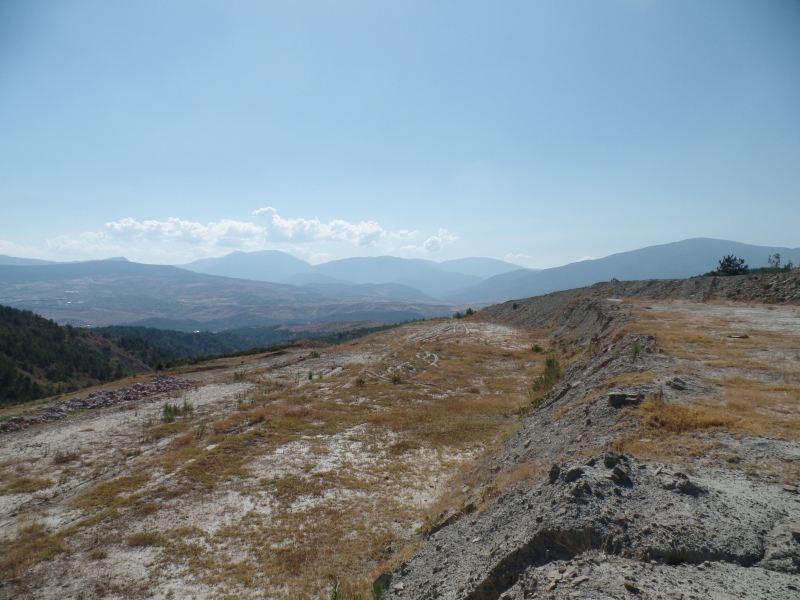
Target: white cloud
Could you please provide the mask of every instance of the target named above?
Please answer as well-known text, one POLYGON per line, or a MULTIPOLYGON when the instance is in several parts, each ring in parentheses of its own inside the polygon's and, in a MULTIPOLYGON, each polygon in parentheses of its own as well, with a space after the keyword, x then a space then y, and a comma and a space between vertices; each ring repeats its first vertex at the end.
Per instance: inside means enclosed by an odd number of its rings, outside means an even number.
POLYGON ((330 258, 330 254, 314 252, 311 248, 292 245, 288 247, 288 252, 313 264, 319 264, 328 261, 330 258))
POLYGON ((18 244, 5 240, 0 240, 0 253, 17 257, 35 257, 37 252, 37 248, 30 246, 18 244))
POLYGON ((379 240, 388 234, 374 221, 362 222, 356 224, 336 218, 328 223, 323 223, 317 219, 306 219, 302 218, 286 219, 277 214, 276 208, 266 207, 255 210, 254 215, 268 214, 269 222, 267 238, 274 241, 315 242, 337 241, 354 243, 363 246, 375 246, 379 240))
POLYGON ((441 251, 446 245, 454 243, 459 238, 451 234, 450 235, 446 229, 439 229, 438 235, 429 237, 423 244, 419 246, 409 245, 402 248, 403 251, 424 252, 428 253, 441 251))
POLYGON ((505 257, 511 260, 518 260, 531 259, 532 257, 528 255, 521 253, 513 254, 515 253, 508 253, 505 257))
POLYGON ((401 230, 395 233, 389 233, 388 237, 391 239, 400 239, 398 240, 413 239, 419 233, 418 230, 411 231, 407 230, 401 230))
POLYGON ((576 260, 575 262, 581 262, 589 260, 595 260, 595 257, 587 255, 576 260))
MULTIPOLYGON (((393 246, 389 251, 394 251, 395 241, 413 240, 420 232, 406 229, 393 232, 386 231, 376 221, 361 221, 355 224, 338 218, 324 224, 318 219, 289 219, 281 217, 275 208, 267 207, 253 211, 255 216, 265 217, 254 222, 225 219, 204 223, 172 217, 165 220, 139 220, 129 217, 106 223, 103 231, 88 231, 78 236, 62 235, 46 241, 44 245, 46 250, 57 258, 64 255, 76 258, 92 258, 124 255, 134 260, 174 263, 224 255, 233 250, 253 251, 276 247, 281 248, 314 264, 330 260, 330 255, 322 251, 316 244, 330 242, 343 242, 366 248, 393 246)), ((420 252, 435 252, 458 239, 441 228, 438 235, 430 237, 419 246, 408 246, 402 249, 420 252)), ((31 254, 33 249, 23 253, 20 246, 0 241, 0 254, 4 249, 15 255, 31 254)))
POLYGON ((173 241, 193 244, 202 243, 230 248, 250 247, 259 247, 265 238, 266 228, 247 222, 224 219, 216 223, 211 222, 206 225, 196 222, 187 221, 176 218, 170 218, 166 221, 150 220, 139 222, 131 218, 126 218, 119 221, 105 223, 111 235, 116 238, 139 241, 173 241))
POLYGON ((65 255, 77 257, 118 254, 122 252, 122 247, 116 244, 111 243, 111 238, 102 232, 85 232, 76 239, 64 235, 45 241, 45 249, 50 253, 57 255, 65 255))

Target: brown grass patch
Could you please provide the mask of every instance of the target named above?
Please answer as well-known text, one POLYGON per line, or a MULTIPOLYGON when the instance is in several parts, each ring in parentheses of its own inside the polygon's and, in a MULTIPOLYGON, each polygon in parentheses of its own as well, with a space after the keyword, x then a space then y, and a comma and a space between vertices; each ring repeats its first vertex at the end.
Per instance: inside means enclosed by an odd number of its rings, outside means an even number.
POLYGON ((191 425, 191 424, 185 421, 177 421, 170 423, 166 423, 152 427, 146 430, 147 435, 154 439, 160 439, 186 431, 191 425))
POLYGON ((80 459, 80 454, 74 451, 70 452, 57 451, 53 457, 53 463, 57 465, 67 464, 76 460, 80 459))
POLYGON ((729 413, 723 403, 690 405, 664 402, 653 399, 647 399, 641 406, 638 412, 643 425, 671 434, 679 434, 694 431, 701 431, 720 428, 733 429, 737 426, 739 419, 729 413))
POLYGON ((539 463, 535 461, 530 461, 516 464, 512 470, 507 472, 501 472, 495 480, 494 485, 497 491, 501 493, 508 488, 521 481, 529 480, 533 478, 539 478, 544 474, 545 468, 539 463))
POLYGON ((132 503, 132 498, 123 496, 133 493, 142 487, 149 479, 149 475, 141 473, 135 475, 119 478, 99 484, 89 491, 73 500, 72 507, 87 510, 98 508, 116 507, 132 503))
POLYGON ((69 550, 61 536, 50 534, 43 525, 33 524, 21 529, 16 539, 0 541, 0 580, 7 581, 24 573, 27 568, 34 563, 50 559, 61 553, 69 550))
POLYGON ((245 422, 247 419, 246 415, 239 412, 238 413, 234 413, 225 418, 212 423, 212 430, 218 434, 226 433, 235 429, 245 422))
POLYGON ((55 483, 53 480, 41 477, 18 476, 8 480, 2 490, 2 494, 32 493, 51 486, 55 483))

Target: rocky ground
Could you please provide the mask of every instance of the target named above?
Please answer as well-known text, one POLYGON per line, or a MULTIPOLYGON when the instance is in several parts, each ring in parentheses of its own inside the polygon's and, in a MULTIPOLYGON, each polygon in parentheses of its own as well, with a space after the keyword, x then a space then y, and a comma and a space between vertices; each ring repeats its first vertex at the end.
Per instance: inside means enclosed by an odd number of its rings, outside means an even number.
POLYGON ((48 405, 45 409, 26 416, 14 416, 0 423, 0 433, 6 433, 23 429, 38 424, 54 421, 65 417, 76 410, 91 410, 108 407, 120 403, 128 403, 142 400, 152 395, 159 395, 186 389, 192 386, 192 382, 186 379, 162 376, 157 376, 150 381, 142 383, 137 383, 119 388, 95 391, 88 394, 48 405))
POLYGON ((550 598, 800 598, 800 309, 792 297, 796 276, 669 282, 621 282, 498 305, 465 320, 415 323, 331 348, 225 360, 178 372, 149 384, 154 392, 132 398, 136 386, 95 395, 69 412, 54 405, 24 416, 66 414, 0 435, 0 598, 330 598, 334 581, 341 581, 341 599, 369 598, 376 576, 391 598, 476 600, 550 598), (172 421, 164 418, 165 402, 180 411, 172 421), (547 367, 559 374, 546 382, 547 367))
MULTIPOLYGON (((654 305, 580 296, 532 324, 542 327, 546 318, 561 340, 588 343, 596 348, 573 362, 555 389, 541 400, 493 461, 492 476, 499 479, 526 464, 537 463, 543 476, 519 483, 500 494, 478 513, 470 513, 479 498, 465 497, 461 510, 441 516, 450 524, 434 532, 420 553, 384 578, 392 598, 451 598, 482 600, 505 598, 800 598, 800 445, 797 441, 800 400, 800 312, 797 308, 733 303, 665 303, 654 305), (659 322, 659 335, 647 334, 649 324, 659 322), (664 333, 663 326, 672 324, 679 335, 664 333), (745 385, 743 397, 735 387, 745 385)), ((517 305, 490 308, 488 317, 507 322, 517 305)), ((551 297, 526 301, 532 304, 554 303, 551 297)))

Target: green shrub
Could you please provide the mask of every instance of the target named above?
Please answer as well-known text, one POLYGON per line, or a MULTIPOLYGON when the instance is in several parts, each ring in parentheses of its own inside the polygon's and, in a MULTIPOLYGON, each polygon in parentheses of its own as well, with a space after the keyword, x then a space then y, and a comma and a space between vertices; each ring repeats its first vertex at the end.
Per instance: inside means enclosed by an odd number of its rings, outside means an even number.
POLYGON ((534 392, 538 392, 547 391, 553 387, 562 376, 562 369, 557 359, 553 357, 548 357, 545 362, 544 372, 535 378, 531 386, 531 390, 534 392))
POLYGON ((330 600, 343 600, 343 596, 341 588, 341 581, 337 578, 335 578, 332 584, 332 588, 330 598, 330 600))
POLYGON ((174 421, 179 412, 179 408, 177 404, 165 403, 163 407, 162 413, 162 417, 165 422, 169 423, 174 421))

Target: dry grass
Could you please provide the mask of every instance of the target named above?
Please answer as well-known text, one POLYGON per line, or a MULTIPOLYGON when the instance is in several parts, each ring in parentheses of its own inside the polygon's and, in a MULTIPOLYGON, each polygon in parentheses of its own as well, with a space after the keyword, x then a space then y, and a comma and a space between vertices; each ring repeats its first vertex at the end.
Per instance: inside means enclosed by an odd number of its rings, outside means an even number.
POLYGON ((32 563, 50 559, 63 552, 69 551, 62 536, 50 534, 42 524, 32 524, 21 529, 16 539, 0 541, 0 580, 5 581, 18 576, 26 570, 32 563))
POLYGON ((134 500, 129 496, 139 489, 148 481, 149 477, 146 473, 140 473, 130 476, 122 477, 99 484, 89 491, 73 500, 72 507, 88 511, 98 508, 118 507, 122 505, 131 504, 134 500))
POLYGON ((701 403, 689 405, 674 403, 668 403, 651 398, 643 402, 638 412, 641 423, 646 427, 667 434, 680 434, 688 432, 722 429, 730 430, 735 429, 742 420, 727 412, 725 405, 720 403, 701 403))
POLYGON ((0 493, 7 494, 32 493, 51 486, 56 482, 47 478, 32 476, 15 476, 6 481, 0 493))
POLYGON ((785 359, 800 345, 800 336, 790 331, 765 331, 751 327, 746 330, 747 337, 741 338, 742 326, 735 316, 704 315, 684 312, 678 307, 673 311, 662 306, 658 311, 637 311, 638 320, 626 326, 621 333, 647 333, 655 336, 658 346, 668 354, 679 359, 677 371, 685 371, 692 377, 710 376, 719 391, 702 398, 688 398, 683 402, 665 402, 655 398, 648 399, 637 409, 626 413, 635 418, 641 429, 623 436, 616 445, 618 449, 649 458, 677 458, 703 455, 713 449, 713 444, 702 439, 702 432, 720 430, 743 434, 800 440, 800 379, 796 365, 785 359))
MULTIPOLYGON (((204 543, 170 537, 175 561, 210 585, 282 590, 279 595, 318 597, 334 575, 342 577, 353 593, 368 594, 370 583, 379 570, 409 552, 406 545, 417 543, 405 536, 398 537, 391 525, 421 519, 431 508, 416 508, 405 498, 387 494, 386 482, 399 483, 412 494, 423 487, 419 471, 420 457, 495 447, 516 425, 516 419, 508 414, 522 402, 531 373, 532 352, 501 351, 488 355, 486 345, 463 342, 442 344, 436 367, 419 357, 433 346, 396 347, 392 362, 402 365, 402 385, 389 383, 390 363, 377 367, 355 365, 339 377, 261 386, 233 412, 214 423, 213 449, 200 451, 192 462, 177 471, 183 479, 212 488, 227 481, 240 486, 251 480, 254 494, 268 492, 281 509, 268 518, 255 512, 213 536, 203 535, 204 543), (349 437, 376 458, 374 463, 360 466, 358 471, 338 470, 315 473, 293 473, 259 483, 249 478, 248 462, 302 439, 327 439, 356 430, 362 433, 349 437), (228 564, 219 547, 234 549, 246 559, 228 564), (486 382, 492 384, 488 394, 482 391, 486 382), (353 385, 356 378, 364 378, 364 385, 353 385)), ((531 466, 507 476, 509 485, 534 474, 531 466)), ((314 442, 308 457, 329 455, 324 443, 314 442)), ((455 476, 458 471, 449 470, 445 477, 455 476)))
POLYGON ((76 461, 80 459, 80 454, 74 451, 57 451, 53 457, 53 463, 57 465, 61 465, 76 461))
MULTIPOLYGON (((481 473, 463 474, 518 426, 512 410, 527 400, 526 389, 545 356, 532 353, 527 337, 505 332, 503 342, 523 349, 501 348, 469 336, 424 343, 405 337, 404 329, 382 333, 347 347, 384 356, 382 364, 342 362, 342 374, 308 381, 308 368, 288 360, 285 370, 257 366, 258 356, 229 366, 243 372, 238 383, 254 385, 245 395, 238 390, 234 410, 219 411, 231 402, 197 406, 198 422, 188 419, 145 427, 138 451, 126 454, 127 475, 100 484, 72 501, 72 506, 87 513, 84 518, 56 534, 57 540, 108 536, 131 546, 156 548, 157 563, 174 576, 186 575, 224 595, 238 586, 245 596, 259 592, 278 597, 315 598, 328 595, 331 578, 342 577, 347 595, 369 596, 371 582, 380 571, 409 556, 420 542, 411 533, 431 512, 436 499, 453 492, 457 507, 463 480, 477 487, 481 473), (212 497, 234 498, 244 503, 268 497, 270 510, 235 513, 225 526, 188 531, 174 526, 187 517, 204 527, 216 517, 201 512, 212 497), (296 461, 282 452, 291 448, 307 448, 296 461), (166 473, 171 473, 158 487, 146 484, 166 473), (391 374, 400 372, 402 384, 392 385, 391 374), (330 469, 316 470, 320 463, 331 463, 330 469), (148 529, 140 531, 145 516, 148 529)), ((532 465, 500 477, 498 485, 512 485, 534 474, 532 465)), ((231 383, 231 371, 219 373, 218 381, 231 383)))

